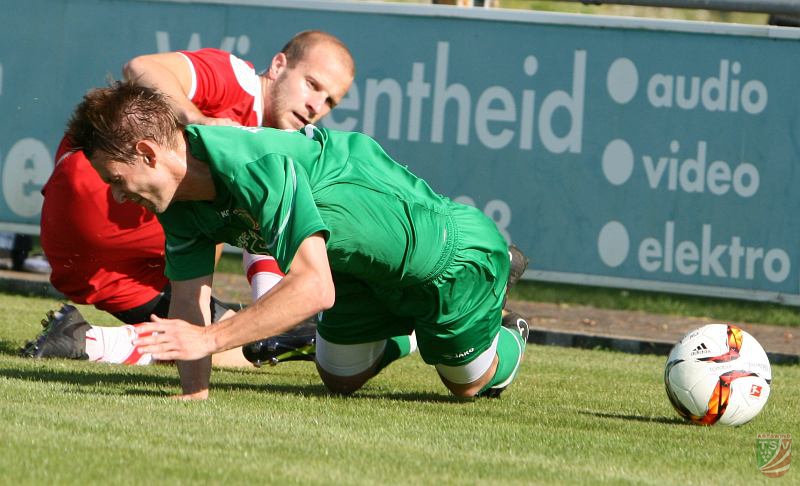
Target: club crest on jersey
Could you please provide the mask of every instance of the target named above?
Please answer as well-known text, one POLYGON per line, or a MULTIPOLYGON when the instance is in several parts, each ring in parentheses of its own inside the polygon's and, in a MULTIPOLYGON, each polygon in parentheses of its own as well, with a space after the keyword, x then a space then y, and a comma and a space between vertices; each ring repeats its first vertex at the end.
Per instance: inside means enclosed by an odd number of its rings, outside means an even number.
POLYGON ((260 231, 260 225, 250 213, 244 209, 240 208, 236 208, 231 211, 235 215, 246 225, 250 228, 255 231, 260 231))
POLYGON ((237 247, 245 249, 255 254, 261 254, 267 252, 268 250, 266 243, 259 233, 254 231, 244 231, 238 235, 236 243, 237 247))

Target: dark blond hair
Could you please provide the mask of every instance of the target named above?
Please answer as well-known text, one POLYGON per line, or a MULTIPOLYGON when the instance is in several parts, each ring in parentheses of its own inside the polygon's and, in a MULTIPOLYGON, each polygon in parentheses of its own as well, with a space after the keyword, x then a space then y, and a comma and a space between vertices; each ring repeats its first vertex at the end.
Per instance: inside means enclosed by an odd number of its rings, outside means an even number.
POLYGON ((292 37, 286 45, 280 51, 286 55, 288 67, 293 67, 299 62, 303 60, 311 48, 321 44, 327 44, 338 48, 343 63, 349 66, 351 76, 355 77, 355 63, 351 53, 346 45, 342 41, 332 34, 323 31, 315 30, 306 30, 299 33, 292 37))
POLYGON ((154 89, 135 85, 128 81, 115 81, 107 87, 92 89, 86 93, 82 101, 76 108, 68 124, 66 135, 74 148, 82 150, 90 159, 99 150, 106 153, 115 160, 130 162, 137 156, 135 145, 139 140, 150 140, 170 148, 175 148, 175 135, 182 127, 171 110, 166 96, 154 89))

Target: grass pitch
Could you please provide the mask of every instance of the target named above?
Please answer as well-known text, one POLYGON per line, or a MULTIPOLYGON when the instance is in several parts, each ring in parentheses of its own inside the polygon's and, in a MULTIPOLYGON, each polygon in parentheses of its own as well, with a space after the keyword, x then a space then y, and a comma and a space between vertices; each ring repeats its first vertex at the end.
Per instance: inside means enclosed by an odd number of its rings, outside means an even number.
MULTIPOLYGON (((774 366, 772 395, 764 411, 750 424, 737 428, 686 425, 669 406, 662 386, 663 357, 529 345, 523 367, 514 385, 498 400, 459 400, 449 395, 432 370, 415 355, 392 365, 352 398, 329 397, 310 363, 286 363, 260 369, 214 370, 212 398, 205 402, 178 402, 168 398, 179 391, 176 371, 170 366, 128 367, 59 360, 32 361, 16 357, 16 349, 39 330, 38 321, 56 300, 0 295, 0 405, 0 478, 4 484, 95 484, 252 483, 275 484, 580 484, 615 483, 658 484, 747 484, 770 481, 757 470, 755 450, 757 433, 789 433, 800 438, 800 366, 774 366)), ((81 311, 94 324, 114 325, 112 318, 82 305, 81 311)), ((796 480, 800 466, 795 465, 783 479, 796 480)))

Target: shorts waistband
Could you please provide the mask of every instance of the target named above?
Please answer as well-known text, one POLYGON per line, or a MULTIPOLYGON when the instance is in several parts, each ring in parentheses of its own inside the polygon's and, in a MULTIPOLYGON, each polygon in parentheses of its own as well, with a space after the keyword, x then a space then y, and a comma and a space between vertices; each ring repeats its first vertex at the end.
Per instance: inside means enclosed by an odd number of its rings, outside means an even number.
POLYGON ((453 220, 452 214, 448 214, 445 222, 445 226, 443 238, 444 242, 444 247, 440 257, 433 269, 425 278, 421 283, 424 285, 432 281, 441 275, 453 259, 458 245, 457 244, 460 240, 460 236, 458 227, 453 220))

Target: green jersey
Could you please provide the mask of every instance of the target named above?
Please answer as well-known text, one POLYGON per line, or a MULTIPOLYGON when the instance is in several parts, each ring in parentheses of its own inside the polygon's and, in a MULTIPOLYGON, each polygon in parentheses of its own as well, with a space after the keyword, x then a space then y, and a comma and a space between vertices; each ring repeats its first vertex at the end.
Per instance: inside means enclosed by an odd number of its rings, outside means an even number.
POLYGON ((431 190, 426 183, 392 160, 373 139, 362 134, 307 127, 303 131, 289 132, 265 128, 191 126, 186 128, 190 153, 210 166, 217 196, 213 202, 175 202, 159 217, 166 234, 166 275, 173 280, 185 280, 213 273, 215 243, 224 242, 246 249, 253 254, 272 254, 284 272, 288 272, 297 249, 304 239, 318 231, 325 235, 329 262, 334 273, 344 273, 382 287, 407 286, 422 282, 441 271, 448 261, 448 233, 453 237, 457 231, 450 214, 455 203, 431 190))

